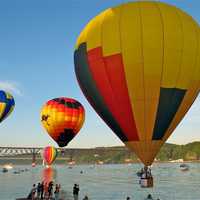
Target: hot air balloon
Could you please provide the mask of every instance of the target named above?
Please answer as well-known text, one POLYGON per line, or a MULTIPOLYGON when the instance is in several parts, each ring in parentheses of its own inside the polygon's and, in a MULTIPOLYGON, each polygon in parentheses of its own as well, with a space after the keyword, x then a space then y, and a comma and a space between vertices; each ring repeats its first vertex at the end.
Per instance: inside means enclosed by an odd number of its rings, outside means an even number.
POLYGON ((44 148, 42 154, 43 159, 45 162, 46 163, 49 165, 51 165, 54 161, 55 160, 57 155, 57 151, 55 147, 51 146, 48 146, 44 148))
POLYGON ((0 90, 0 122, 2 122, 5 118, 9 116, 9 114, 13 111, 15 104, 15 102, 13 96, 7 92, 6 92, 2 90, 0 90))
POLYGON ((85 116, 85 112, 84 108, 79 102, 75 100, 70 98, 60 97, 61 98, 56 98, 49 101, 44 105, 41 111, 41 121, 44 127, 52 138, 56 141, 59 146, 62 147, 66 146, 75 136, 78 133, 82 126, 84 122, 85 116))
POLYGON ((74 55, 75 69, 76 77, 83 92, 86 97, 95 110, 125 145, 136 153, 145 166, 151 165, 156 155, 165 141, 167 140, 189 109, 197 96, 200 88, 200 32, 199 25, 194 21, 192 17, 176 7, 160 2, 142 1, 126 3, 106 10, 91 20, 82 31, 77 41, 74 55))

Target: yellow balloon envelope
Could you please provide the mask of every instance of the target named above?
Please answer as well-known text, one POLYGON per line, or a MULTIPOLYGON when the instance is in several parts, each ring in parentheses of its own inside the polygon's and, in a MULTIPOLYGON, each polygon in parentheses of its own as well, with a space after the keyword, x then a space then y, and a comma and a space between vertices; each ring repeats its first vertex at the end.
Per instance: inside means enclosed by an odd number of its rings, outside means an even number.
POLYGON ((200 31, 199 26, 191 17, 181 10, 173 6, 161 2, 139 1, 124 4, 108 9, 101 13, 89 22, 80 35, 77 41, 74 57, 76 76, 83 92, 91 104, 97 112, 107 124, 125 144, 128 147, 136 153, 145 165, 150 165, 153 161, 157 153, 163 144, 171 134, 187 112, 197 96, 200 88, 200 31))

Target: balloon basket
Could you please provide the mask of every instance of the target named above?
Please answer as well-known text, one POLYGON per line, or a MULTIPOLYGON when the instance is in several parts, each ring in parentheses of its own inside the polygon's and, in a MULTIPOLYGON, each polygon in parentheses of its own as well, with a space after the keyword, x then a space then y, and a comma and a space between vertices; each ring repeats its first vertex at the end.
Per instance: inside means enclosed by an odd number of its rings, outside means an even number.
POLYGON ((153 187, 153 177, 148 177, 150 178, 141 178, 140 180, 140 184, 142 188, 149 188, 153 187))

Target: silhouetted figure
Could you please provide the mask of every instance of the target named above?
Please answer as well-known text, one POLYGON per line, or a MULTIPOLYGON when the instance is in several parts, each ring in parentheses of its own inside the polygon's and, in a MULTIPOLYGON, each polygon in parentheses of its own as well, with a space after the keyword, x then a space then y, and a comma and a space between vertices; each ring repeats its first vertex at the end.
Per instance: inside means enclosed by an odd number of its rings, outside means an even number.
POLYGON ((53 181, 49 182, 48 189, 48 197, 51 198, 52 197, 53 189, 53 182, 51 182, 53 181))
POLYGON ((36 185, 34 183, 33 186, 27 198, 28 199, 34 200, 35 198, 36 189, 36 185))
POLYGON ((44 196, 44 182, 42 182, 40 186, 41 188, 41 197, 39 198, 43 199, 44 198, 43 194, 44 196))
POLYGON ((60 188, 61 187, 59 183, 59 186, 57 183, 56 185, 54 194, 55 196, 55 200, 59 200, 60 188))
POLYGON ((85 200, 89 200, 88 196, 87 195, 82 199, 85 200))
POLYGON ((44 184, 44 198, 45 200, 48 196, 48 183, 46 181, 44 184))
POLYGON ((127 197, 126 200, 130 200, 130 197, 127 197))
POLYGON ((74 200, 78 200, 79 189, 79 185, 78 184, 74 184, 73 191, 74 200))
POLYGON ((42 184, 38 183, 37 188, 37 199, 39 199, 41 194, 41 185, 42 184))
POLYGON ((153 199, 151 195, 152 194, 148 194, 148 195, 146 199, 147 200, 153 200, 153 199))

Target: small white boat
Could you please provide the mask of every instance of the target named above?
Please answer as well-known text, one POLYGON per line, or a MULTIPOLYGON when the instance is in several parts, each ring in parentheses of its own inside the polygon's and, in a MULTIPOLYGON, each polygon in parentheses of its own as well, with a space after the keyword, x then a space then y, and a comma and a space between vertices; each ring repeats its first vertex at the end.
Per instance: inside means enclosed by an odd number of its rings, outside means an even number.
POLYGON ((13 165, 11 164, 7 164, 3 165, 3 169, 4 168, 8 170, 13 168, 13 165))
POLYGON ((13 165, 11 164, 5 164, 4 166, 3 164, 2 172, 4 173, 9 172, 7 171, 13 168, 13 165))

